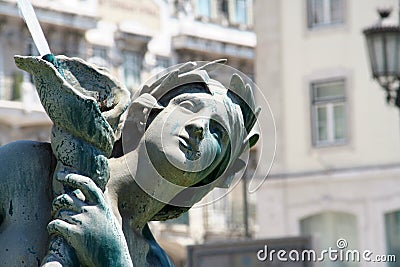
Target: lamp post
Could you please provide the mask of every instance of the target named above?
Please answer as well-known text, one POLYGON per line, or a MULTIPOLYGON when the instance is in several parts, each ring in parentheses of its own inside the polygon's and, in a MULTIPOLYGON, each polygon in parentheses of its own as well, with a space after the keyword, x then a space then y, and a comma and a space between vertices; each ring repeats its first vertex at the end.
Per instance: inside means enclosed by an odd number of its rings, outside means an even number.
POLYGON ((380 86, 384 88, 387 94, 386 100, 390 104, 392 104, 400 108, 400 30, 400 26, 398 23, 394 23, 389 20, 391 9, 379 9, 378 12, 380 16, 380 20, 376 24, 363 30, 366 39, 368 51, 373 78, 376 79, 380 86))

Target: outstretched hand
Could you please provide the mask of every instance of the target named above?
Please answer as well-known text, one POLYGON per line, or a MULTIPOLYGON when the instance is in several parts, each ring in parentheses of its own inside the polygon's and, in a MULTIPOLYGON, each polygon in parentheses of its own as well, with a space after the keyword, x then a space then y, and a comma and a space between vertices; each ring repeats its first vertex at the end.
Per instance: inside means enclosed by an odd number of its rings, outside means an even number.
POLYGON ((130 256, 127 244, 121 226, 108 206, 103 193, 90 178, 75 174, 70 174, 58 173, 57 178, 66 188, 71 188, 71 192, 66 193, 59 196, 53 201, 52 210, 55 219, 48 224, 48 230, 51 235, 54 234, 62 236, 75 250, 78 258, 82 266, 132 266, 132 262, 130 256))

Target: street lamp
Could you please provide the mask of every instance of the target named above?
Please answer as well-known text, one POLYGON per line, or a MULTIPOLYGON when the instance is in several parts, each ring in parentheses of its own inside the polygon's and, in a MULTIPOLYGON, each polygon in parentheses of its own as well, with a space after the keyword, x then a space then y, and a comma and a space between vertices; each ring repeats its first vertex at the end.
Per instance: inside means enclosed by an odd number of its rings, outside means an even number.
POLYGON ((400 108, 400 29, 400 25, 396 23, 390 23, 389 17, 392 9, 382 9, 378 10, 380 17, 379 23, 367 28, 363 32, 366 38, 368 51, 373 78, 377 80, 380 86, 384 88, 387 94, 387 102, 400 108))

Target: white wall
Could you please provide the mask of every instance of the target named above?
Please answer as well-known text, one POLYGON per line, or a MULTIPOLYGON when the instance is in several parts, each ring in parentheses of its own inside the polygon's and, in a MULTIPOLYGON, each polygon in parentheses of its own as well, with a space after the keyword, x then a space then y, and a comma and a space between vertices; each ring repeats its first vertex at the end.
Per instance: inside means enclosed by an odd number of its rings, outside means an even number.
MULTIPOLYGON (((268 99, 276 120, 278 144, 276 159, 272 169, 272 173, 257 193, 258 238, 266 238, 296 236, 300 234, 300 220, 308 216, 325 211, 347 212, 356 215, 360 249, 371 249, 376 254, 386 254, 385 240, 384 213, 400 209, 400 122, 398 109, 387 105, 384 92, 371 77, 366 46, 362 30, 376 22, 378 18, 375 8, 393 6, 396 20, 399 2, 395 0, 372 0, 368 1, 346 0, 346 21, 344 25, 331 28, 311 30, 307 28, 306 0, 255 0, 255 26, 258 46, 256 50, 256 82, 268 99), (343 76, 347 81, 347 94, 349 138, 346 145, 331 147, 317 148, 312 145, 311 128, 311 115, 310 82, 315 80, 343 76)), ((272 147, 263 146, 264 152, 272 147)), ((264 134, 269 129, 261 129, 264 134)), ((263 135, 264 140, 270 136, 263 135)))
MULTIPOLYGON (((278 137, 278 146, 277 157, 273 169, 273 173, 290 173, 336 169, 360 166, 382 165, 400 162, 398 155, 400 147, 400 122, 397 108, 387 106, 384 92, 371 78, 365 42, 362 29, 375 23, 378 17, 375 9, 379 6, 392 6, 397 8, 397 0, 347 1, 346 21, 344 25, 330 28, 311 30, 307 28, 306 9, 306 0, 294 1, 289 0, 277 1, 258 1, 256 3, 256 29, 258 36, 256 82, 270 101, 277 125, 278 137), (311 80, 342 76, 347 80, 347 93, 349 140, 346 145, 333 148, 316 148, 312 147, 310 109, 310 84, 311 80)), ((264 146, 265 151, 272 148, 264 146)))
POLYGON ((377 84, 371 81, 364 38, 362 34, 362 29, 376 21, 377 16, 374 12, 376 6, 392 4, 396 7, 397 1, 366 1, 371 5, 367 5, 362 1, 347 1, 347 20, 344 26, 330 29, 321 29, 313 31, 307 29, 305 19, 305 1, 284 1, 283 26, 283 91, 285 102, 285 124, 287 132, 285 156, 287 157, 288 167, 287 171, 292 172, 304 171, 312 169, 326 169, 357 166, 375 165, 399 162, 398 153, 400 147, 399 122, 397 108, 387 108, 384 94, 377 84), (336 148, 316 149, 311 147, 310 104, 310 95, 309 82, 314 78, 327 78, 344 73, 348 80, 347 92, 349 113, 348 122, 350 133, 348 145, 336 148), (375 6, 370 3, 375 2, 375 6))

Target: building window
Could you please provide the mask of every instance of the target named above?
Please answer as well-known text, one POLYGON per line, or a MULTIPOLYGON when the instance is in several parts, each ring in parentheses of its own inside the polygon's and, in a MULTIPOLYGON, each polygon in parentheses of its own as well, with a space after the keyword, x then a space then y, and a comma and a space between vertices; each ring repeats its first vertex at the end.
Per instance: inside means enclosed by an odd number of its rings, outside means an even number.
POLYGON ((3 64, 3 52, 1 46, 0 49, 0 100, 4 99, 4 81, 3 64))
MULTIPOLYGON (((358 248, 358 240, 357 217, 352 214, 341 212, 327 211, 304 218, 300 221, 300 229, 301 235, 312 237, 312 245, 317 255, 321 255, 322 251, 330 248, 334 249, 338 248, 337 244, 339 239, 345 239, 347 243, 346 250, 354 250, 358 248)), ((359 263, 355 261, 344 262, 346 261, 337 262, 323 261, 316 266, 325 267, 337 266, 344 267, 352 267, 359 266, 359 263)))
POLYGON ((228 4, 228 0, 221 0, 220 3, 220 12, 224 17, 224 18, 228 19, 229 17, 229 11, 228 4))
POLYGON ((142 61, 142 57, 139 52, 126 51, 124 54, 123 70, 124 74, 124 82, 127 88, 130 89, 134 88, 140 85, 141 79, 142 61))
MULTIPOLYGON (((397 211, 385 214, 385 219, 386 239, 387 253, 390 255, 400 255, 400 210, 397 211)), ((400 264, 395 262, 391 262, 388 266, 392 267, 396 267, 400 266, 400 264)))
POLYGON ((102 59, 107 60, 107 48, 98 46, 93 46, 92 52, 92 56, 94 57, 98 57, 102 59))
POLYGON ((311 84, 312 104, 312 131, 313 145, 318 146, 344 144, 347 138, 346 115, 345 81, 343 78, 339 80, 335 80, 318 82, 314 82, 311 84))
POLYGON ((171 66, 170 61, 171 60, 167 57, 160 56, 156 56, 156 66, 158 67, 162 67, 160 68, 166 69, 171 66))
POLYGON ((205 207, 205 214, 206 230, 210 232, 226 232, 229 228, 229 223, 231 215, 231 203, 228 197, 224 196, 225 190, 221 188, 216 188, 210 192, 208 196, 210 199, 215 200, 210 204, 205 207))
POLYGON ((345 5, 344 0, 307 0, 308 12, 308 28, 314 28, 322 26, 327 26, 340 24, 344 24, 345 11, 344 9, 345 5))
POLYGON ((245 25, 247 24, 247 0, 235 0, 235 11, 236 9, 235 16, 235 23, 245 25))
POLYGON ((204 17, 208 18, 211 17, 211 5, 210 0, 197 0, 197 15, 200 17, 204 17))
MULTIPOLYGON (((22 72, 18 71, 16 72, 14 72, 12 76, 12 90, 11 99, 9 100, 16 101, 20 101, 22 98, 22 87, 24 79, 24 75, 22 72)), ((33 79, 32 75, 31 78, 33 79)), ((32 83, 33 85, 33 82, 32 83)))
POLYGON ((91 63, 96 65, 100 67, 109 67, 108 52, 108 48, 106 47, 94 45, 93 47, 92 45, 92 51, 91 56, 88 61, 91 63))

